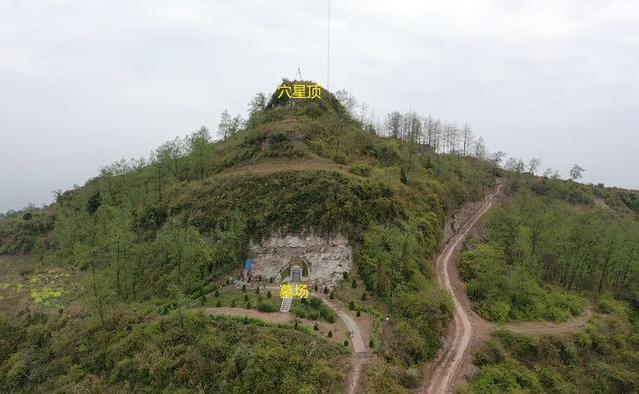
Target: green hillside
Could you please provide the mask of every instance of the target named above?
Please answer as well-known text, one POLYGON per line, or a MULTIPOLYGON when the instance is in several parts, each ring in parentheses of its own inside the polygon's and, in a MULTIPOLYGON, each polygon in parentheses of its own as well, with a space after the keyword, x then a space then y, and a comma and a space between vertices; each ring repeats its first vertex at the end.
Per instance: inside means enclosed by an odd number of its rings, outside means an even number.
POLYGON ((634 201, 637 192, 532 176, 528 174, 509 173, 510 198, 503 205, 487 215, 481 235, 468 242, 460 264, 461 275, 467 282, 469 295, 477 312, 486 319, 502 323, 511 320, 542 320, 565 321, 589 308, 594 316, 578 333, 536 337, 522 336, 505 330, 496 332, 475 356, 475 363, 481 368, 478 376, 462 391, 476 393, 519 392, 578 393, 586 392, 609 393, 635 392, 639 390, 639 229, 634 201))
MULTIPOLYGON (((243 129, 230 122, 224 125, 225 139, 213 143, 207 128, 168 142, 154 151, 149 160, 121 161, 107 167, 81 187, 58 194, 55 202, 45 209, 16 212, 0 221, 0 254, 20 255, 36 267, 59 268, 78 275, 83 284, 76 290, 59 287, 64 295, 0 326, 0 390, 22 392, 70 392, 97 386, 97 391, 192 392, 197 390, 231 392, 342 392, 348 360, 345 347, 296 327, 270 327, 251 320, 213 319, 197 311, 242 263, 250 240, 258 241, 269 234, 293 232, 327 234, 341 231, 354 247, 355 270, 343 287, 362 283, 373 299, 358 298, 355 308, 373 316, 390 316, 375 329, 376 375, 366 382, 370 391, 402 391, 419 383, 418 366, 434 357, 451 316, 451 300, 432 282, 431 258, 438 249, 445 219, 466 201, 479 199, 493 186, 498 169, 487 161, 458 153, 441 154, 417 141, 380 137, 355 118, 329 91, 322 91, 322 100, 281 100, 274 94, 268 101, 259 94, 252 102, 251 115, 243 129)), ((343 289, 336 294, 348 303, 351 293, 343 289)))

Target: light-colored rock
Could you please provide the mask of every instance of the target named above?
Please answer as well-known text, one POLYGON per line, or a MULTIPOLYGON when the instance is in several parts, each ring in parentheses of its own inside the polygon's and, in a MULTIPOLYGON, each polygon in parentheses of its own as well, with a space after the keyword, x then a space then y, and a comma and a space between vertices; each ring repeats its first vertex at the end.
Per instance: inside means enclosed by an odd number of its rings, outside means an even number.
POLYGON ((343 272, 350 272, 352 268, 352 249, 345 237, 339 234, 328 237, 321 237, 313 234, 307 235, 290 234, 282 237, 272 237, 263 241, 259 244, 251 242, 249 246, 249 254, 253 259, 253 266, 252 277, 260 276, 266 280, 272 277, 278 282, 283 271, 287 271, 291 263, 297 260, 301 260, 308 266, 308 275, 305 279, 321 286, 326 285, 333 288, 343 277, 343 272))

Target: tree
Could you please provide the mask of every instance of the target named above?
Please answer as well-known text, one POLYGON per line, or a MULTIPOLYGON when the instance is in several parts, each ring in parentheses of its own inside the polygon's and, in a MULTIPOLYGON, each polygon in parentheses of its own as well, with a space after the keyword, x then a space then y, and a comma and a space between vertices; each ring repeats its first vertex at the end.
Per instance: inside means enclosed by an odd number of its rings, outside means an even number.
POLYGON ((574 165, 570 171, 570 180, 575 181, 581 178, 585 169, 578 165, 579 164, 574 164, 574 165))
POLYGON ((384 126, 387 131, 388 135, 393 138, 400 138, 403 119, 402 114, 397 111, 394 111, 386 115, 384 126))
POLYGON ((107 251, 111 263, 110 270, 114 276, 116 292, 118 298, 122 298, 124 293, 123 286, 124 269, 133 269, 133 265, 124 263, 129 261, 130 252, 136 239, 135 233, 133 231, 133 220, 129 213, 118 207, 107 206, 103 206, 98 210, 97 219, 97 225, 100 236, 98 238, 100 245, 107 251))
POLYGON ((543 177, 546 178, 548 178, 552 177, 553 172, 552 168, 548 167, 544 170, 543 175, 543 177))
POLYGON ((204 125, 199 130, 191 134, 191 135, 188 139, 190 147, 190 150, 194 160, 194 168, 198 173, 200 179, 203 179, 205 175, 206 159, 211 147, 210 142, 210 135, 208 130, 204 125))
POLYGON ((196 228, 187 225, 177 220, 169 220, 158 235, 155 244, 156 249, 163 258, 161 268, 168 273, 170 278, 188 293, 192 292, 203 286, 208 272, 209 262, 213 253, 210 247, 201 235, 196 228))
POLYGON ((251 127, 254 127, 256 124, 256 119, 257 115, 263 111, 266 107, 267 103, 267 99, 265 94, 259 91, 255 96, 249 103, 249 111, 248 109, 249 117, 248 122, 251 127))
POLYGON ((91 287, 96 308, 102 327, 105 323, 103 307, 103 296, 100 290, 100 285, 97 280, 95 262, 95 249, 84 243, 78 242, 74 245, 73 260, 77 266, 82 267, 90 266, 91 270, 91 287))
POLYGON ((221 114, 220 121, 218 127, 218 134, 224 141, 233 133, 231 132, 233 119, 226 108, 221 114))
POLYGON ((357 102, 354 96, 347 91, 342 89, 335 92, 335 97, 349 113, 352 117, 354 114, 354 110, 357 105, 357 102))
POLYGON ((90 197, 87 203, 87 212, 92 215, 96 212, 102 203, 102 199, 101 195, 99 191, 97 191, 90 197))
POLYGON ((506 153, 502 151, 498 151, 498 152, 492 154, 490 158, 490 161, 493 166, 499 166, 506 155, 506 153))
POLYGON ((485 145, 484 138, 480 136, 475 143, 474 152, 474 156, 477 158, 485 158, 487 153, 486 147, 485 145))
POLYGON ((264 110, 266 106, 266 97, 264 93, 260 92, 255 95, 255 97, 250 101, 249 106, 249 115, 253 115, 264 110))
POLYGON ((469 152, 470 147, 470 143, 471 143, 473 139, 473 135, 472 130, 468 124, 465 124, 462 130, 462 155, 467 156, 469 152))
POLYGON ((531 158, 528 164, 528 170, 530 174, 534 175, 537 169, 541 163, 539 159, 534 157, 532 158, 531 158))

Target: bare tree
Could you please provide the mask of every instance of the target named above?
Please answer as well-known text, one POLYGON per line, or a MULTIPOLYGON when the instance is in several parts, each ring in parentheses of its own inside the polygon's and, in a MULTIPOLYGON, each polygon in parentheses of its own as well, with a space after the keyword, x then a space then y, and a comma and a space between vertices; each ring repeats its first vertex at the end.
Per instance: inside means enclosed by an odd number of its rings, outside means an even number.
POLYGON ((582 178, 585 169, 578 165, 579 164, 574 164, 574 165, 570 171, 570 180, 575 181, 581 178, 582 178))
POLYGON ((388 135, 393 138, 401 138, 401 132, 403 120, 402 114, 397 111, 394 111, 386 115, 384 126, 387 131, 388 135))
POLYGON ((462 130, 462 151, 464 156, 468 155, 471 142, 472 142, 473 136, 472 130, 468 124, 465 124, 462 130))
POLYGON ((530 173, 534 175, 537 169, 541 163, 539 159, 534 157, 532 158, 531 158, 528 164, 528 169, 530 173))

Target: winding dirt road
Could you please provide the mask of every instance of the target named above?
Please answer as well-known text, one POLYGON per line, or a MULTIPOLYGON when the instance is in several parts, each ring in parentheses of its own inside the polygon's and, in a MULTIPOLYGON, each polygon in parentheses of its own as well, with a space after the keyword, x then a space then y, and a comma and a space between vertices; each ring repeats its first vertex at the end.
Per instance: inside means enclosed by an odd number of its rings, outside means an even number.
POLYGON ((439 286, 450 293, 454 303, 454 324, 447 344, 435 362, 434 367, 428 381, 419 391, 427 394, 438 394, 455 392, 455 384, 462 370, 470 364, 469 353, 471 343, 476 346, 489 338, 490 333, 500 328, 504 328, 520 334, 534 336, 567 334, 580 332, 593 315, 592 311, 589 307, 581 314, 568 321, 560 323, 544 322, 514 322, 503 325, 499 325, 486 321, 474 312, 465 290, 465 286, 458 277, 456 261, 453 257, 477 222, 493 205, 496 196, 500 194, 503 185, 499 182, 495 191, 486 196, 485 200, 470 218, 466 220, 460 230, 452 237, 448 241, 436 261, 436 270, 439 286))
POLYGON ((470 320, 469 314, 462 305, 451 282, 449 271, 451 266, 449 262, 454 253, 460 246, 470 231, 480 218, 492 207, 495 196, 501 192, 503 184, 499 183, 494 192, 486 196, 485 201, 477 211, 463 226, 455 236, 450 239, 437 259, 436 268, 439 286, 451 294, 455 306, 454 319, 454 333, 452 342, 448 344, 439 359, 439 363, 431 376, 429 385, 423 391, 428 394, 438 394, 452 391, 451 382, 460 368, 464 355, 467 350, 473 331, 473 326, 470 320))

